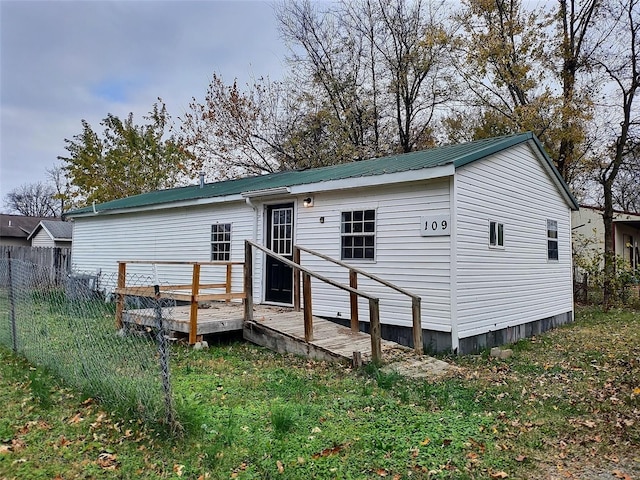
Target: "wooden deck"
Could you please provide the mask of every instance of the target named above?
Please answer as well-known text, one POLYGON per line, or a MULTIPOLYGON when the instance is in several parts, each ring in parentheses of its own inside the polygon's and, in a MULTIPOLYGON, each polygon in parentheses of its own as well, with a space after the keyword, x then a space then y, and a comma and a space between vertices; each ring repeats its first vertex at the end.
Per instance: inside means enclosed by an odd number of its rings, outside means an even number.
MULTIPOLYGON (((241 331, 243 327, 243 308, 241 304, 217 302, 212 304, 207 308, 198 308, 197 329, 196 336, 234 331, 241 331)), ((162 309, 162 316, 165 329, 173 333, 181 333, 190 334, 190 323, 191 305, 185 305, 162 309)), ((151 308, 142 309, 124 310, 122 319, 124 324, 132 324, 151 327, 155 327, 155 310, 151 308)))
MULTIPOLYGON (((243 305, 239 303, 214 302, 207 308, 198 308, 197 337, 204 335, 235 331, 243 331, 244 339, 282 353, 291 353, 318 360, 352 362, 354 352, 359 352, 363 362, 369 362, 371 358, 371 338, 368 334, 360 332, 352 333, 350 329, 325 319, 313 316, 313 340, 307 344, 304 339, 304 323, 303 312, 296 312, 289 308, 260 305, 254 305, 254 321, 243 323, 243 305)), ((171 332, 188 334, 190 330, 190 305, 162 309, 163 322, 166 329, 171 332)), ((123 312, 124 325, 155 326, 155 311, 151 308, 128 310, 123 312)), ((397 349, 409 349, 393 342, 382 340, 382 350, 397 349)))
MULTIPOLYGON (((258 345, 266 347, 280 353, 291 353, 318 360, 352 362, 354 358, 354 352, 359 352, 359 356, 364 363, 370 362, 372 354, 371 336, 362 332, 353 332, 349 328, 319 317, 313 317, 313 338, 309 343, 305 342, 304 323, 303 312, 298 312, 288 309, 279 309, 269 308, 261 311, 254 311, 254 321, 245 322, 243 333, 244 338, 258 345)), ((382 340, 382 351, 395 350, 402 350, 411 351, 408 348, 391 341, 382 340)))

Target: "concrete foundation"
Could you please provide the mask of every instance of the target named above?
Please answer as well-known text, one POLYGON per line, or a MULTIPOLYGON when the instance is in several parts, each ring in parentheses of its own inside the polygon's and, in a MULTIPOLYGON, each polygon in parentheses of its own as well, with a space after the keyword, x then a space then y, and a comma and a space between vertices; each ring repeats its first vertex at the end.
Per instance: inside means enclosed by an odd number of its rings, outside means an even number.
MULTIPOLYGON (((489 348, 513 343, 524 338, 528 338, 559 326, 573 321, 573 311, 524 324, 488 332, 459 340, 458 354, 473 354, 489 348)), ((442 332, 424 329, 423 334, 423 347, 426 354, 432 353, 451 352, 451 334, 447 332, 442 332)), ((408 327, 381 324, 381 338, 413 348, 412 329, 408 327)), ((329 318, 329 320, 345 326, 349 326, 349 319, 329 318)), ((365 322, 360 322, 360 330, 367 334, 369 330, 369 324, 365 322)))

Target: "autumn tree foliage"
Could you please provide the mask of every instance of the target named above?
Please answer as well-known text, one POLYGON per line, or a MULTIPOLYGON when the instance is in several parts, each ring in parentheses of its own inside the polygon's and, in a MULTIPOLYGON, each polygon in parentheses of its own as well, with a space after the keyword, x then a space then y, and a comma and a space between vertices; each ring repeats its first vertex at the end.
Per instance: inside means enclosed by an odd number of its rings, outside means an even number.
POLYGON ((292 112, 293 106, 286 103, 288 99, 286 92, 281 83, 271 82, 267 79, 257 79, 243 91, 234 80, 232 84, 226 84, 221 76, 214 73, 203 100, 199 101, 193 97, 188 109, 181 119, 181 124, 179 132, 180 141, 193 157, 191 169, 197 171, 206 171, 211 178, 223 179, 274 172, 287 167, 287 157, 283 145, 283 140, 287 127, 286 112, 292 112))
POLYGON ((173 187, 179 184, 188 168, 190 157, 174 137, 168 134, 170 118, 164 105, 162 101, 153 105, 152 111, 144 117, 147 123, 143 125, 135 125, 132 112, 123 120, 109 113, 100 123, 104 128, 102 135, 96 133, 87 121, 82 120, 82 132, 69 139, 65 139, 68 156, 58 156, 63 163, 63 169, 73 188, 68 193, 70 202, 80 205, 106 201, 165 188, 173 187))
POLYGON ((559 0, 554 9, 549 9, 548 5, 540 4, 532 9, 524 9, 521 0, 465 0, 463 9, 455 16, 462 26, 454 43, 456 53, 454 61, 466 87, 467 94, 463 103, 463 113, 451 115, 444 123, 451 136, 459 136, 462 129, 468 136, 470 129, 474 139, 528 130, 534 132, 542 141, 564 179, 570 184, 578 176, 589 147, 588 135, 594 112, 593 98, 597 84, 588 74, 592 66, 595 44, 591 39, 590 34, 601 4, 601 0, 559 0), (471 122, 464 122, 470 111, 471 122))

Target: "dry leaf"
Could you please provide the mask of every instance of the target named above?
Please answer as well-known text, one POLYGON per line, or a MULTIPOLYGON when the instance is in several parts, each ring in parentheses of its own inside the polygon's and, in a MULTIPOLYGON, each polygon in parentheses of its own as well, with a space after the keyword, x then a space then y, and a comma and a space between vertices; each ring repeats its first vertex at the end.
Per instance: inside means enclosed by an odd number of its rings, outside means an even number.
POLYGON ((377 469, 376 472, 379 476, 384 477, 385 477, 389 474, 388 473, 385 469, 377 469))
POLYGON ((174 464, 173 468, 174 474, 175 472, 177 476, 181 476, 183 475, 183 471, 185 467, 184 465, 180 464, 174 464))
POLYGON ((428 437, 426 438, 421 442, 420 441, 420 445, 425 446, 429 444, 431 440, 428 437))
POLYGON ((619 470, 615 470, 611 473, 617 478, 623 480, 633 480, 631 476, 628 474, 619 470))
POLYGON ((67 422, 70 424, 76 424, 82 421, 83 421, 83 417, 79 414, 81 413, 78 413, 67 422))
POLYGON ((277 468, 279 473, 284 473, 284 467, 281 461, 279 460, 277 460, 276 465, 277 463, 277 468))
POLYGON ((2 444, 4 445, 0 445, 0 454, 10 453, 11 451, 11 446, 2 444))
POLYGON ((102 452, 98 457, 97 464, 102 468, 106 470, 113 470, 117 469, 118 464, 116 455, 111 454, 106 452, 102 452))
POLYGON ((526 460, 526 456, 522 455, 519 455, 515 457, 515 460, 518 462, 524 462, 526 460))
POLYGON ((506 472, 502 471, 498 472, 497 472, 490 474, 491 478, 496 479, 504 479, 508 478, 508 474, 506 472))

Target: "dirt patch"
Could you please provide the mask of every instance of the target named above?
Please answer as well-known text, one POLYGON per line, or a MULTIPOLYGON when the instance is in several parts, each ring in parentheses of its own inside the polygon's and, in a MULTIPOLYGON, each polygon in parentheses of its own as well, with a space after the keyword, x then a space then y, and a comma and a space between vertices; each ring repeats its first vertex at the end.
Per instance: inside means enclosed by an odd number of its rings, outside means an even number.
POLYGON ((443 361, 427 355, 418 356, 413 350, 401 348, 393 348, 391 349, 384 349, 383 356, 385 363, 381 370, 387 373, 394 372, 405 377, 425 379, 437 379, 445 377, 459 371, 459 367, 455 366, 443 361))

